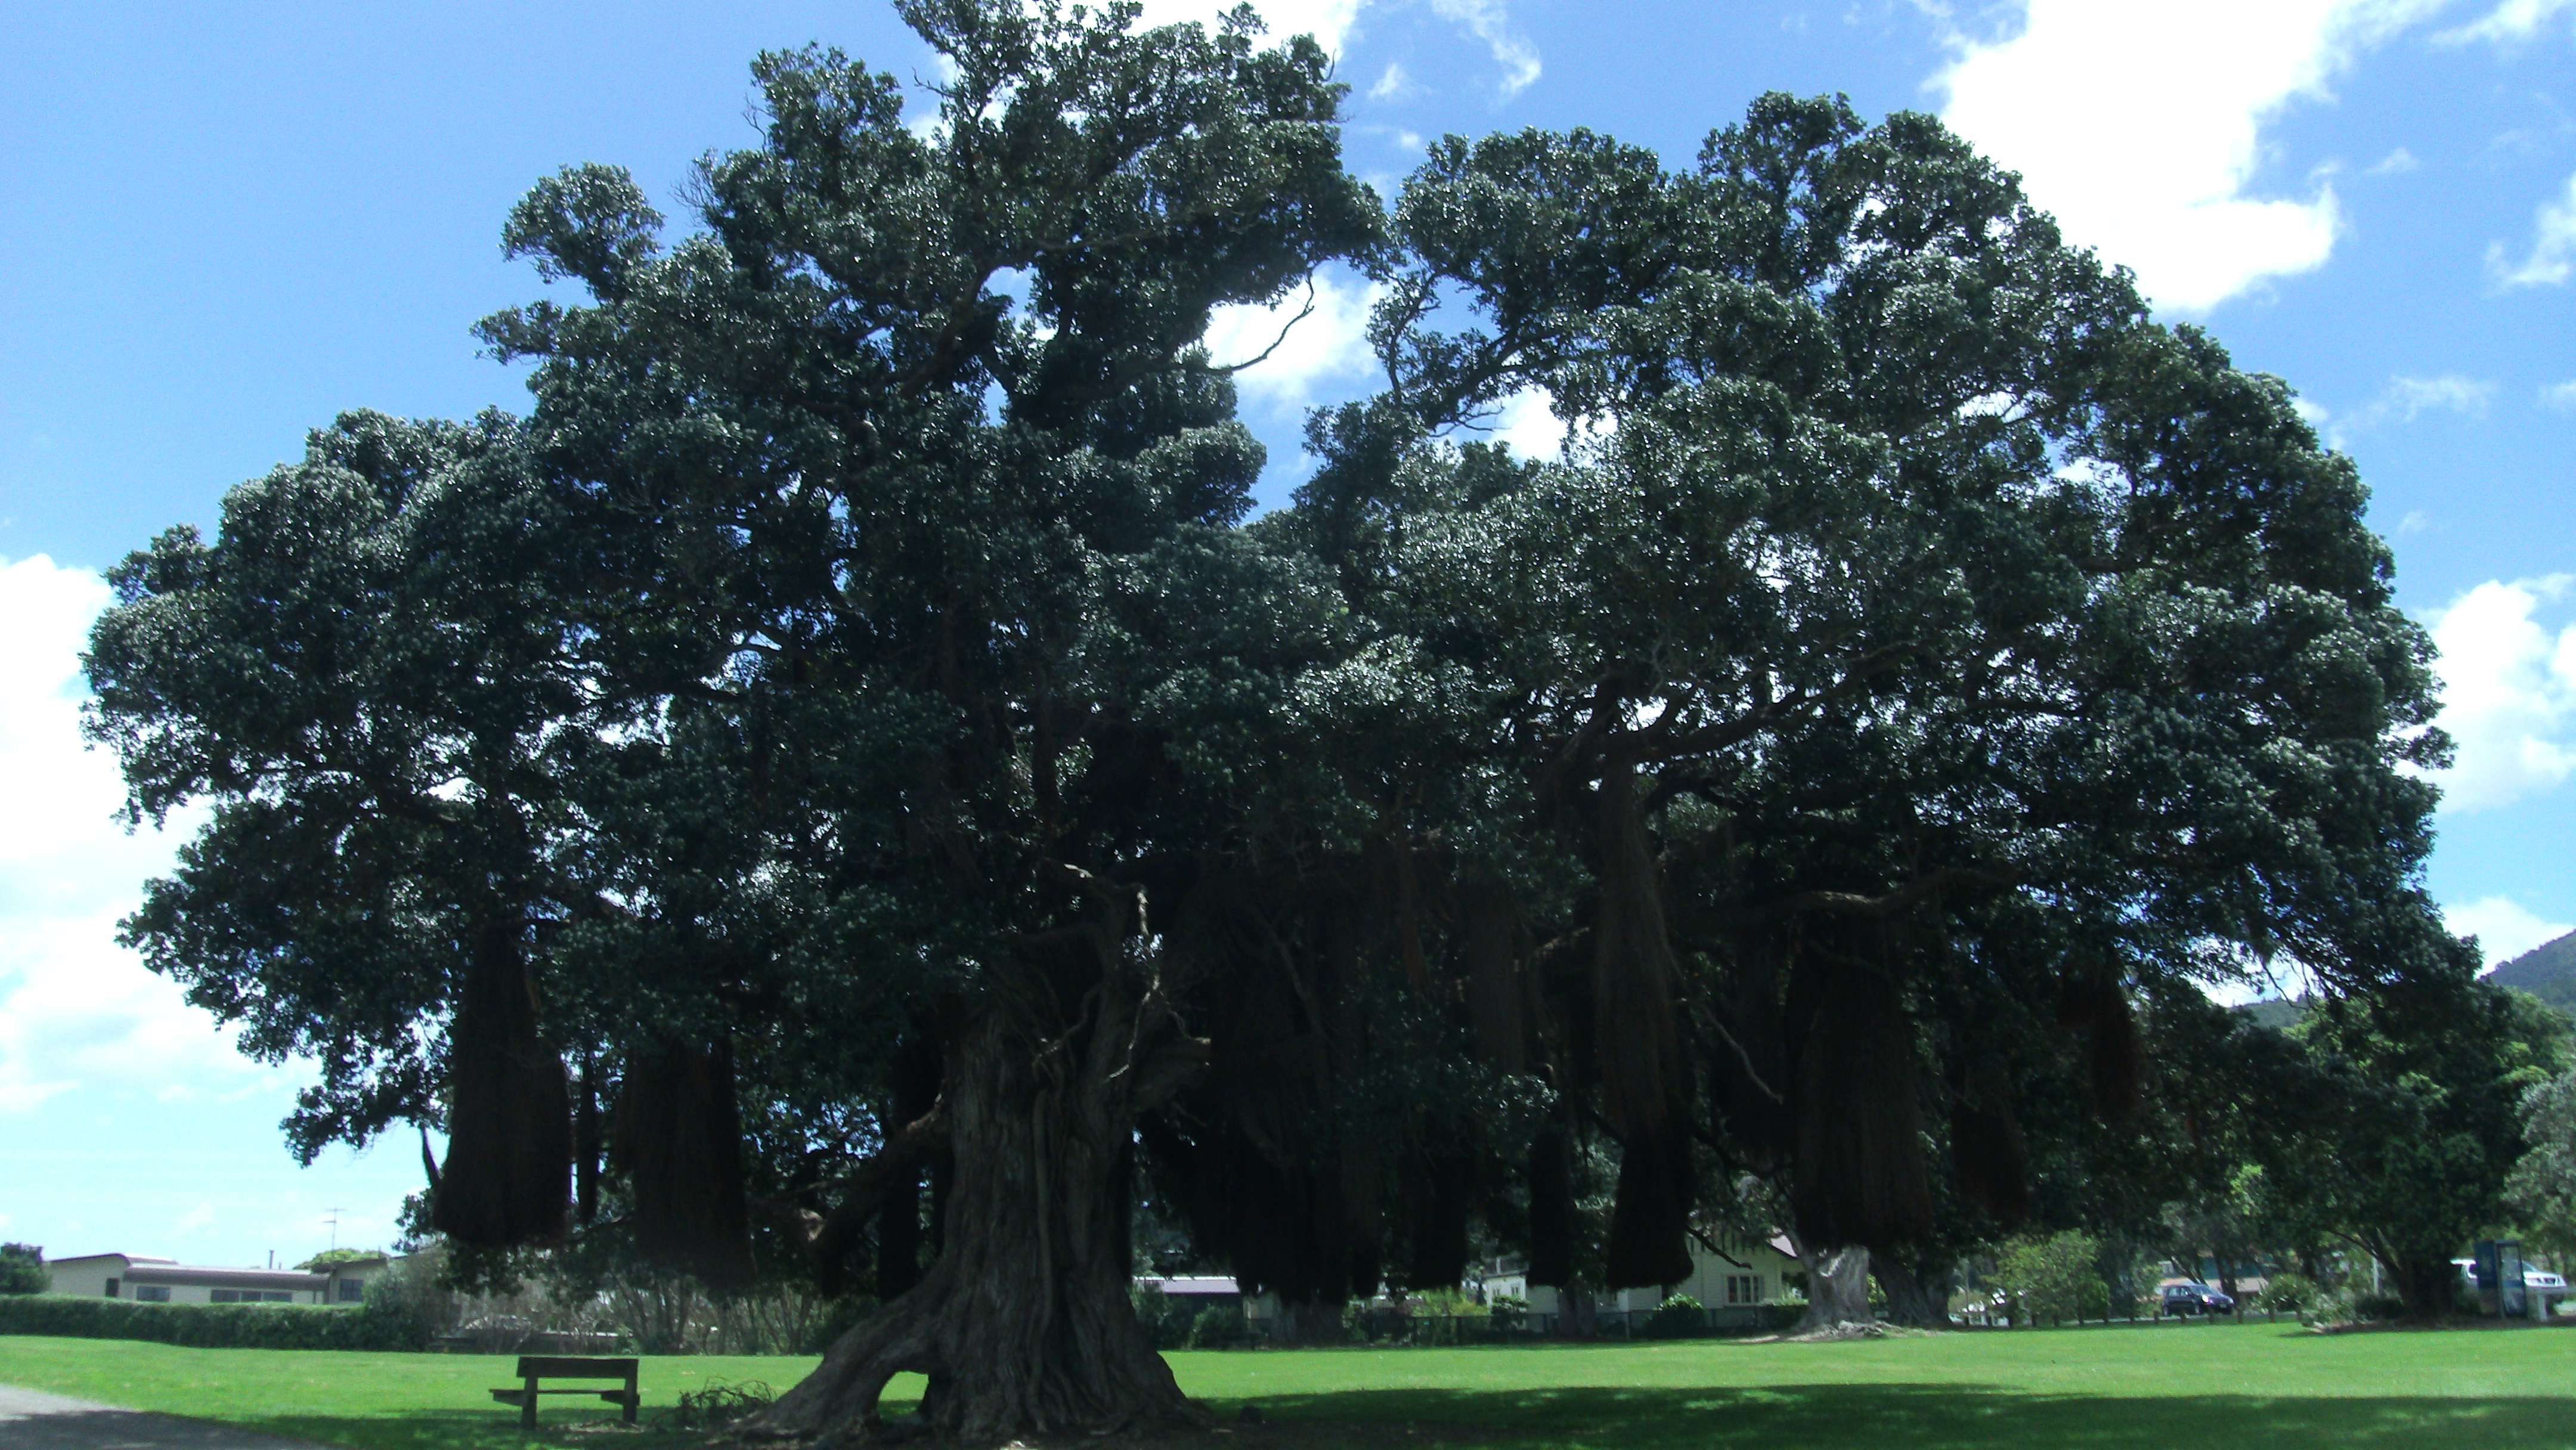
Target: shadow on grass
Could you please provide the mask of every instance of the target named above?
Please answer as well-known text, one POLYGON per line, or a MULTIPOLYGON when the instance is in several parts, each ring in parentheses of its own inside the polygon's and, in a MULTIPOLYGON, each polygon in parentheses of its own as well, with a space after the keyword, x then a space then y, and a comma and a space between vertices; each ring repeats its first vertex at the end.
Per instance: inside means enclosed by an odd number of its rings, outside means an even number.
POLYGON ((1697 1389, 1570 1388, 1520 1391, 1373 1390, 1209 1402, 1230 1419, 1242 1404, 1253 1404, 1283 1431, 1312 1430, 1281 1438, 1331 1446, 1334 1428, 1409 1423, 1430 1439, 1651 1450, 1657 1447, 1760 1446, 1767 1450, 1842 1450, 1846 1447, 2100 1447, 2104 1450, 2172 1450, 2233 1443, 2280 1447, 2576 1446, 2576 1400, 2556 1398, 2261 1397, 2179 1391, 2172 1399, 2053 1395, 1960 1385, 1780 1384, 1753 1388, 1697 1389))
MULTIPOLYGON (((1877 1450, 1883 1447, 2077 1447, 2081 1450, 2189 1450, 2232 1443, 2279 1447, 2576 1447, 2576 1400, 2559 1398, 2287 1397, 2179 1393, 2169 1398, 2050 1395, 1962 1385, 1781 1384, 1754 1388, 1670 1389, 1567 1388, 1522 1391, 1370 1390, 1206 1400, 1222 1424, 1214 1434, 1186 1438, 1246 1450, 1379 1450, 1383 1447, 1454 1445, 1652 1449, 1741 1445, 1773 1450, 1877 1450), (1238 1425, 1235 1415, 1247 1403, 1261 1410, 1261 1424, 1238 1425)), ((239 1431, 353 1450, 517 1450, 525 1445, 613 1450, 676 1450, 705 1444, 706 1435, 653 1423, 631 1430, 586 1414, 549 1417, 530 1438, 510 1413, 439 1409, 405 1417, 286 1415, 233 1422, 239 1431)))
POLYGON ((518 1450, 522 1446, 593 1447, 597 1450, 695 1450, 710 1438, 704 1430, 682 1431, 659 1423, 648 1407, 642 1426, 622 1426, 613 1411, 603 1416, 576 1412, 544 1415, 534 1433, 520 1429, 516 1411, 504 1408, 489 1412, 461 1409, 424 1410, 403 1416, 286 1414, 232 1420, 233 1428, 304 1444, 357 1450, 518 1450))

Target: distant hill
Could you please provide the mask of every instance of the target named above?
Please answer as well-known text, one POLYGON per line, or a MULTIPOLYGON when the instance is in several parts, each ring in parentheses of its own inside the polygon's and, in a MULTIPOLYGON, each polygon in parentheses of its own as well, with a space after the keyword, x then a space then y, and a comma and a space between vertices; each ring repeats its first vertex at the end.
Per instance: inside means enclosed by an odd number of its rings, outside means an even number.
POLYGON ((2524 990, 2562 1010, 2576 1016, 2576 933, 2567 934, 2503 963, 2489 974, 2489 980, 2499 985, 2524 990))
POLYGON ((2258 1026, 2286 1031, 2295 1026, 2304 1018, 2307 1008, 2305 999, 2270 998, 2257 1000, 2238 1005, 2234 1010, 2258 1026))

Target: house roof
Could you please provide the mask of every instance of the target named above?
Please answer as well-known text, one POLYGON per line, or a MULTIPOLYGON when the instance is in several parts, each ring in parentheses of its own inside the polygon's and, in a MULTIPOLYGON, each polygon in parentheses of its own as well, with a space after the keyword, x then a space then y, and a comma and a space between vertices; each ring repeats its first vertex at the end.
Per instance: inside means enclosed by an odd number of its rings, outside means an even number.
POLYGON ((130 1284, 146 1284, 241 1288, 249 1289, 310 1291, 322 1288, 328 1282, 325 1275, 287 1270, 249 1269, 171 1265, 164 1263, 149 1265, 137 1264, 125 1276, 130 1284))
POLYGON ((94 1262, 102 1260, 117 1260, 130 1265, 175 1264, 176 1260, 148 1256, 132 1255, 116 1252, 54 1258, 44 1261, 50 1266, 94 1262))
POLYGON ((1153 1286, 1168 1295, 1211 1295, 1234 1294, 1240 1292, 1237 1279, 1226 1276, 1176 1276, 1170 1277, 1138 1276, 1136 1284, 1153 1286))

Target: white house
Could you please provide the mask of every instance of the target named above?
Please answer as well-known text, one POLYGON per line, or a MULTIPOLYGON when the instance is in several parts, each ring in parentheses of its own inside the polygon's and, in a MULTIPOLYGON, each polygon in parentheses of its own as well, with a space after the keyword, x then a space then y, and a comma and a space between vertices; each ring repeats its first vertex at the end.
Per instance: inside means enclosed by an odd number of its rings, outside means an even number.
MULTIPOLYGON (((1744 1308, 1770 1302, 1791 1285, 1790 1277, 1804 1272, 1785 1235, 1758 1242, 1722 1232, 1691 1246, 1692 1274, 1682 1282, 1672 1285, 1621 1290, 1599 1301, 1598 1308, 1605 1312, 1638 1313, 1651 1311, 1674 1294, 1688 1295, 1706 1309, 1744 1308)), ((1561 1313, 1558 1291, 1552 1286, 1529 1284, 1525 1268, 1510 1264, 1486 1276, 1483 1287, 1488 1298, 1507 1295, 1523 1298, 1532 1314, 1544 1316, 1561 1313)))
POLYGON ((1209 1307, 1240 1305, 1249 1324, 1262 1325, 1276 1312, 1277 1300, 1272 1294, 1243 1295, 1237 1281, 1231 1276, 1186 1275, 1166 1277, 1139 1275, 1133 1281, 1137 1287, 1157 1290, 1193 1315, 1209 1307))
POLYGON ((363 1301, 365 1285, 391 1265, 384 1256, 327 1266, 323 1272, 182 1265, 171 1259, 120 1253, 109 1253, 48 1260, 52 1293, 162 1303, 357 1303, 363 1301))

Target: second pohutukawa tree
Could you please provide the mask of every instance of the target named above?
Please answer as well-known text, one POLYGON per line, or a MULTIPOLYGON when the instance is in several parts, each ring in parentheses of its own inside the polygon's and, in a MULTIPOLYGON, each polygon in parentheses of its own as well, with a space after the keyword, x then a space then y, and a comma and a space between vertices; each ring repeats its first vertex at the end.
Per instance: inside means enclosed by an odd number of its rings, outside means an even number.
POLYGON ((2286 956, 2346 992, 2457 969, 2417 886, 2432 791, 2400 768, 2437 759, 2423 637, 2396 612, 2351 466, 2203 336, 2170 330, 1935 121, 1770 97, 1685 170, 1588 133, 1442 142, 1389 218, 1341 166, 1330 67, 1311 42, 1261 49, 1248 23, 1138 31, 1133 11, 914 0, 902 12, 951 65, 933 125, 907 126, 894 82, 825 51, 762 59, 763 141, 705 164, 677 240, 622 171, 579 167, 541 184, 509 219, 508 245, 587 294, 484 323, 496 353, 534 360, 532 413, 448 426, 352 414, 229 500, 217 541, 177 531, 125 564, 94 641, 95 733, 120 751, 139 813, 209 799, 213 818, 129 927, 149 958, 269 1053, 323 1064, 289 1131, 300 1152, 413 1123, 445 1131, 430 1220, 459 1244, 501 1249, 599 1222, 718 1288, 791 1264, 888 1295, 765 1420, 790 1435, 870 1426, 890 1375, 926 1373, 930 1421, 966 1440, 1107 1430, 1187 1413, 1128 1310, 1130 1209, 1143 1183, 1310 1332, 1380 1282, 1456 1283, 1475 1233, 1528 1248, 1539 1283, 1662 1286, 1688 1274, 1691 1233, 1747 1173, 1776 1184, 1835 1314, 1865 1248, 1900 1277, 2033 1210, 2033 1182, 2140 1121, 2139 1010, 2286 956), (1287 510, 1246 522, 1263 457, 1200 341, 1216 306, 1277 300, 1335 259, 1376 273, 1385 392, 1314 420, 1319 470, 1287 510), (1561 457, 1518 462, 1466 430, 1537 397, 1570 422, 1561 457), (1574 1201, 1593 1163, 1616 1185, 1598 1236, 1574 1201), (2069 1127, 2069 1083, 2108 1139, 2069 1127))

